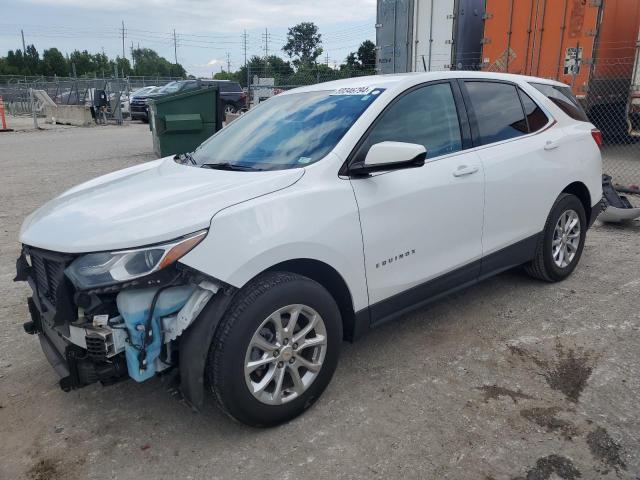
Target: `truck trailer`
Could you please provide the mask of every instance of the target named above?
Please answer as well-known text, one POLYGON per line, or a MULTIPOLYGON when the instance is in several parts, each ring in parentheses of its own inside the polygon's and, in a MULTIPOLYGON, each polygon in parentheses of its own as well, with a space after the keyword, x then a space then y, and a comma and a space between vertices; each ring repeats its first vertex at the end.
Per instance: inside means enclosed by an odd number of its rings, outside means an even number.
POLYGON ((459 70, 479 70, 481 58, 485 0, 378 0, 377 7, 376 38, 377 42, 377 73, 397 73, 414 71, 459 70))

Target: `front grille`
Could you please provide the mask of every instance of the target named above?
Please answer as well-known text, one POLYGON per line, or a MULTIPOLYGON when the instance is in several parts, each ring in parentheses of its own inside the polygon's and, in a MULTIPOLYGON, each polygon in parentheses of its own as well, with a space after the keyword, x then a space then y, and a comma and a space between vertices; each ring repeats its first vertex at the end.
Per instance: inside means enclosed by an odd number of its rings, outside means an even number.
POLYGON ((85 338, 86 342, 87 352, 90 357, 97 359, 102 359, 106 358, 107 352, 107 348, 105 340, 102 336, 93 334, 88 334, 85 338))
POLYGON ((64 271, 66 265, 64 262, 50 258, 31 252, 30 256, 39 296, 45 299, 54 307, 56 306, 57 293, 58 287, 63 279, 64 271))

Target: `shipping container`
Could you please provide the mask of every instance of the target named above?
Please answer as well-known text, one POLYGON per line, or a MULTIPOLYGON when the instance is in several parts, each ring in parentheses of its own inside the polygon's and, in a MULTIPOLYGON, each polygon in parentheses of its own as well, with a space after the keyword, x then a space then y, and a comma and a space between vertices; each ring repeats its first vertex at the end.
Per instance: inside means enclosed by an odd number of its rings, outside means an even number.
POLYGON ((382 73, 394 73, 412 71, 425 71, 459 69, 478 69, 481 62, 484 10, 485 0, 378 0, 377 5, 376 41, 377 47, 377 72, 382 73))
POLYGON ((640 24, 640 0, 486 0, 486 17, 483 42, 483 68, 487 70, 529 75, 555 79, 570 85, 578 98, 587 99, 590 107, 600 104, 610 104, 627 98, 632 74, 638 28, 640 24))

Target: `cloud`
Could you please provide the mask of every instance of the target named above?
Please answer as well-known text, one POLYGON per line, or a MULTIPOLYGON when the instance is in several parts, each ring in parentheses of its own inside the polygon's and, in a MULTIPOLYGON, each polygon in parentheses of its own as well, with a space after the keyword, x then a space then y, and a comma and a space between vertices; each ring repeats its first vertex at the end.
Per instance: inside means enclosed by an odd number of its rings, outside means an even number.
POLYGON ((205 65, 203 66, 214 66, 219 65, 224 63, 224 61, 222 60, 216 59, 212 59, 205 65))
POLYGON ((192 29, 200 27, 204 31, 209 30, 221 32, 237 32, 237 28, 282 27, 289 26, 299 21, 310 20, 320 23, 328 23, 360 21, 370 17, 375 11, 376 0, 307 0, 303 2, 299 0, 235 0, 231 1, 193 0, 138 0, 134 2, 127 0, 111 0, 107 2, 88 2, 84 0, 22 0, 26 3, 59 7, 71 7, 77 9, 114 11, 119 10, 130 12, 137 10, 144 13, 146 19, 162 20, 177 29, 192 29))

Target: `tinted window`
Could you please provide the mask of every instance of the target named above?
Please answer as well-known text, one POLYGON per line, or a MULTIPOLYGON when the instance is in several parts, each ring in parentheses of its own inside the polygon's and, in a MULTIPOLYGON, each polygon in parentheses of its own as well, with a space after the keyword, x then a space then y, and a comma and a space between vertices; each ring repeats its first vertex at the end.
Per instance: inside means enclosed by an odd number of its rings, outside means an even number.
POLYGON ((221 92, 237 92, 241 91, 239 84, 230 82, 219 82, 218 86, 221 92))
POLYGON ((489 82, 465 82, 476 117, 480 138, 480 143, 484 145, 517 137, 528 133, 528 129, 518 94, 515 86, 503 83, 489 82))
POLYGON ((198 88, 198 82, 194 81, 189 81, 184 83, 182 90, 192 90, 198 88))
POLYGON ((571 91, 570 87, 535 83, 531 83, 531 85, 541 92, 550 100, 559 107, 562 111, 575 120, 589 122, 589 119, 581 106, 571 91))
POLYGON ((414 143, 424 145, 427 151, 427 157, 431 158, 461 150, 462 146, 459 122, 453 95, 449 83, 443 83, 420 88, 405 95, 387 109, 380 120, 374 127, 358 151, 355 157, 355 162, 363 162, 370 147, 374 144, 385 141, 392 141, 414 143))
POLYGON ((541 109, 526 93, 521 90, 519 90, 520 95, 523 105, 529 128, 529 132, 535 132, 543 128, 548 122, 548 118, 541 109))

